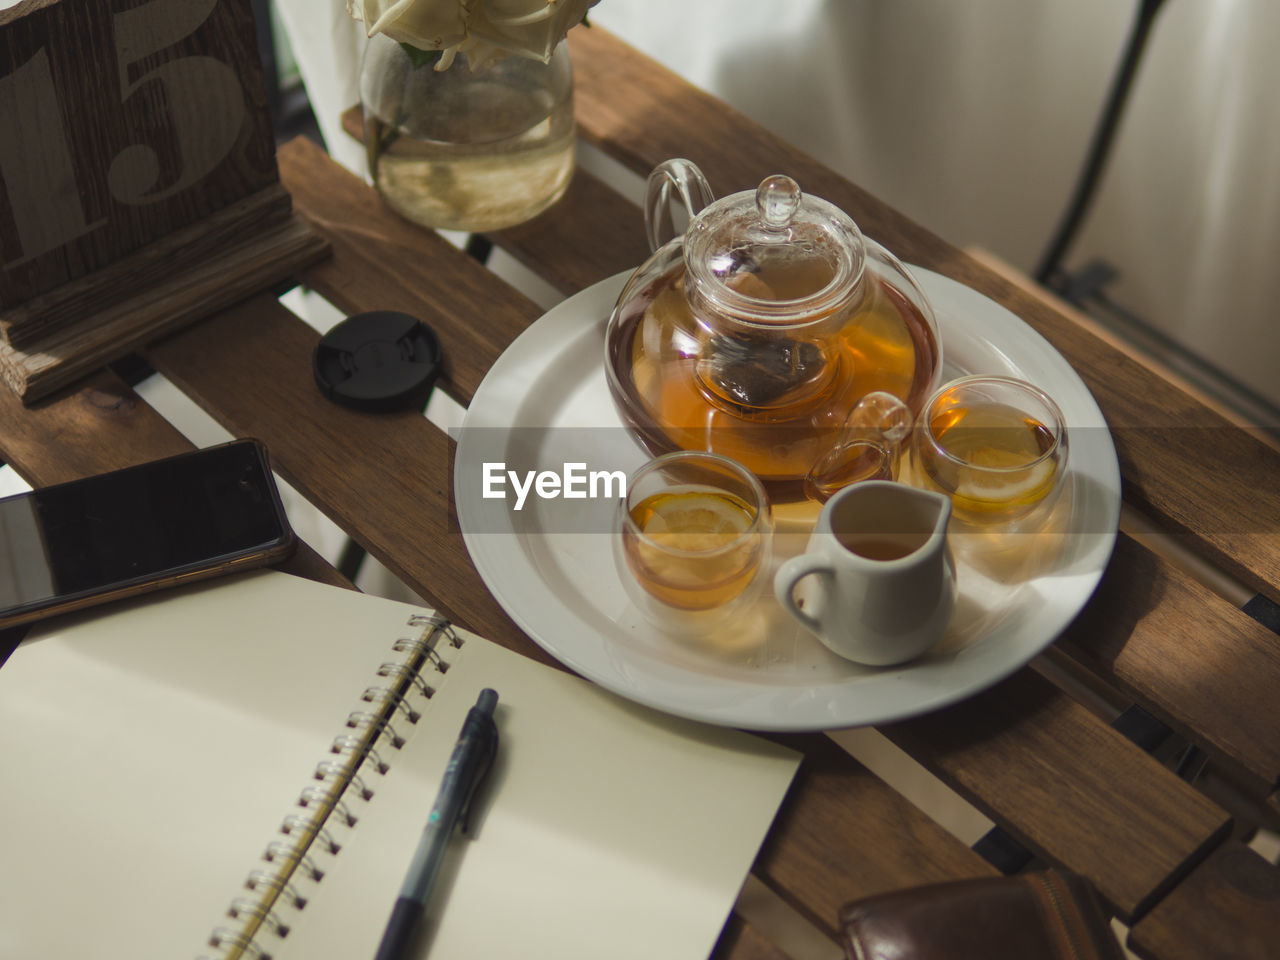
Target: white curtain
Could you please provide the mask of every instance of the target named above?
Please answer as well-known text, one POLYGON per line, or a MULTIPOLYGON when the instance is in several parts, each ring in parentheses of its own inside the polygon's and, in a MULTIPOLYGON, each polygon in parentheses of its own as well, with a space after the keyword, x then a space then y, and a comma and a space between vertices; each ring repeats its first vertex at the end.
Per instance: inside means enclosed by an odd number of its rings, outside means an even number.
MULTIPOLYGON (((601 0, 590 18, 873 192, 957 246, 983 245, 1024 271, 1033 270, 1063 212, 1130 26, 1137 0, 601 0)), ((1268 55, 1280 39, 1280 4, 1273 0, 1167 0, 1153 31, 1105 178, 1066 265, 1101 256, 1123 275, 1111 294, 1123 305, 1276 403, 1280 403, 1280 273, 1273 265, 1280 253, 1280 62, 1268 55)), ((353 166, 362 161, 335 130, 340 108, 356 101, 354 80, 360 32, 345 20, 343 0, 277 0, 329 142, 353 166)))
POLYGON ((340 118, 343 111, 359 102, 358 69, 365 42, 364 26, 347 15, 345 0, 272 0, 286 32, 328 151, 336 160, 363 176, 367 171, 363 148, 342 132, 340 118))
POLYGON ((1072 260, 1097 255, 1119 266, 1124 273, 1115 296, 1165 332, 1275 404, 1280 404, 1280 139, 1280 61, 1274 54, 1280 39, 1280 5, 1273 0, 1166 0, 1148 49, 1110 169, 1072 260))

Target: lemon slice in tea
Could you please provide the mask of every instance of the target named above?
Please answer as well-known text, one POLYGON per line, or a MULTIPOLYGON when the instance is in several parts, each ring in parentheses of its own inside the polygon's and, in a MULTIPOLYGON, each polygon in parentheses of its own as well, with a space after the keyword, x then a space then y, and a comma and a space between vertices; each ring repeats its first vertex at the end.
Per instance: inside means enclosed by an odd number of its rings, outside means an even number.
POLYGON ((647 498, 634 509, 633 517, 644 534, 666 548, 686 552, 702 552, 718 549, 732 542, 748 530, 754 521, 754 513, 746 502, 730 494, 706 491, 684 491, 661 494, 647 498))

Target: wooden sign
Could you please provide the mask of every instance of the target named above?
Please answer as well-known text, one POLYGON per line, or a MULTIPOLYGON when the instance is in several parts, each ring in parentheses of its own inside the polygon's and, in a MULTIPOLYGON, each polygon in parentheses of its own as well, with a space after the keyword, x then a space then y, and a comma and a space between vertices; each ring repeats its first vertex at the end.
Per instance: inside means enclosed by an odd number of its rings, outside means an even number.
POLYGON ((324 253, 324 243, 296 218, 279 180, 250 0, 27 0, 0 13, 0 268, 0 374, 27 401, 168 330, 262 290, 324 253))

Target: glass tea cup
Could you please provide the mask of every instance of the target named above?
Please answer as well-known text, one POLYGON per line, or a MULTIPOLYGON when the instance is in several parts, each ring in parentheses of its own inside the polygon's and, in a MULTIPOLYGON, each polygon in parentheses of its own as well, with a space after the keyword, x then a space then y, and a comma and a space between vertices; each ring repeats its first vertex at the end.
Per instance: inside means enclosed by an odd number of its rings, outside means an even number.
POLYGON ((665 628, 689 633, 720 623, 755 599, 770 559, 772 524, 769 500, 759 480, 736 461, 714 453, 677 451, 651 460, 628 479, 627 492, 618 509, 614 542, 615 561, 630 598, 649 619, 665 628))
POLYGON ((1064 417, 1054 401, 1033 384, 1011 378, 990 376, 969 376, 946 383, 928 400, 918 419, 910 442, 911 476, 913 484, 946 494, 952 499, 953 516, 962 524, 980 529, 1046 515, 1061 490, 1068 458, 1068 437, 1064 417))

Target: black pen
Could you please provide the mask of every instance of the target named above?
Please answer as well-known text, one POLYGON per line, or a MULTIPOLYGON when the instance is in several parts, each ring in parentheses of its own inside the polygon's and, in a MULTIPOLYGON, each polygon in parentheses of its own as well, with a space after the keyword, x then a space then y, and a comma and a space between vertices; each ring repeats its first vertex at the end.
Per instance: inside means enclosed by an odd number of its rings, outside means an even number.
POLYGON ((476 704, 468 713, 442 779, 441 784, 380 943, 375 960, 396 960, 403 957, 424 910, 450 838, 459 819, 468 816, 470 803, 477 787, 491 767, 498 745, 498 732, 493 716, 499 695, 492 689, 486 688, 481 691, 476 704))

